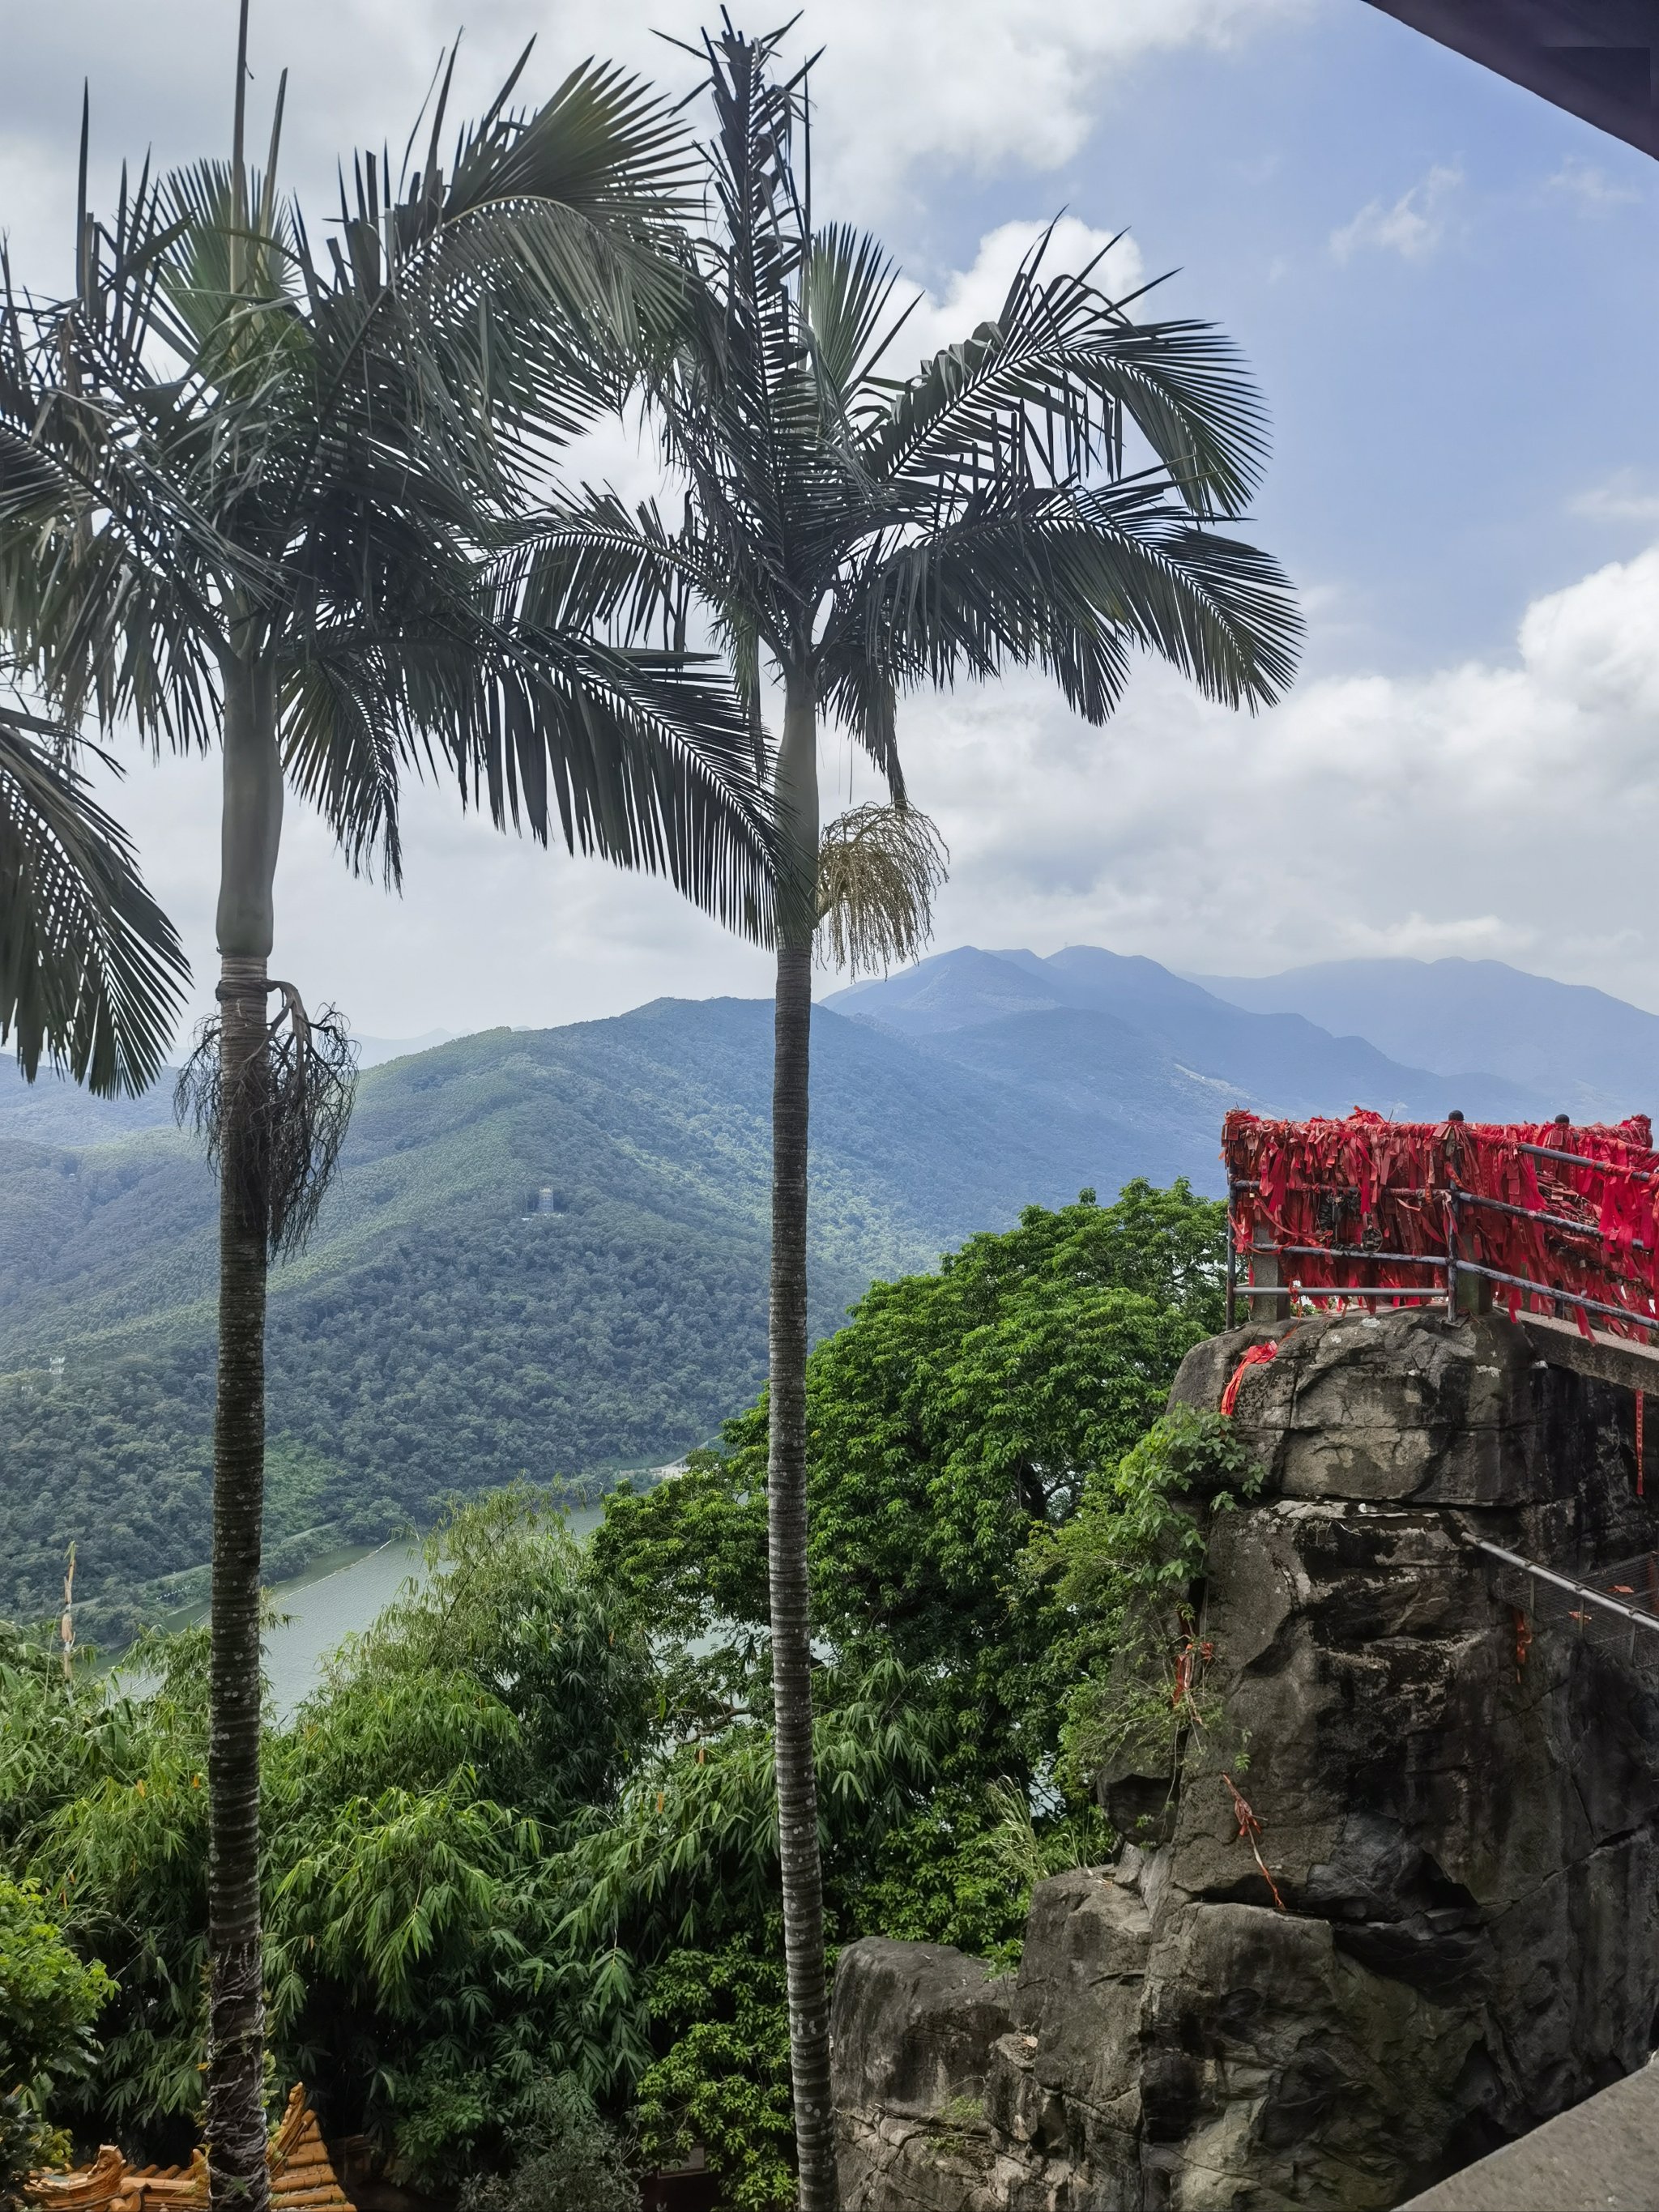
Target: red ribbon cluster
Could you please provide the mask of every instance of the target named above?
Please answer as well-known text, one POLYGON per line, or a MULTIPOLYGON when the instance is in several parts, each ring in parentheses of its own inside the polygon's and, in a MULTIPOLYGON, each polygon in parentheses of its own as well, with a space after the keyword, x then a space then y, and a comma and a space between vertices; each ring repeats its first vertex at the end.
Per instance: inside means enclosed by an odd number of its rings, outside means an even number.
POLYGON ((1632 1322, 1592 1312, 1595 1327, 1629 1334, 1659 1314, 1659 1162, 1646 1116, 1608 1125, 1401 1123, 1359 1109, 1345 1120, 1269 1121, 1240 1110, 1227 1115, 1223 1139, 1236 1241, 1242 1253, 1265 1235, 1283 1254, 1282 1276, 1322 1304, 1352 1287, 1443 1291, 1444 1273, 1402 1263, 1413 1257, 1444 1261, 1454 1223, 1459 1258, 1545 1287, 1530 1291, 1498 1283, 1494 1295, 1511 1310, 1551 1311, 1556 1300, 1592 1299, 1629 1313, 1632 1322), (1559 1164, 1522 1146, 1562 1154, 1559 1164), (1512 1212, 1469 1201, 1495 1200, 1512 1212))

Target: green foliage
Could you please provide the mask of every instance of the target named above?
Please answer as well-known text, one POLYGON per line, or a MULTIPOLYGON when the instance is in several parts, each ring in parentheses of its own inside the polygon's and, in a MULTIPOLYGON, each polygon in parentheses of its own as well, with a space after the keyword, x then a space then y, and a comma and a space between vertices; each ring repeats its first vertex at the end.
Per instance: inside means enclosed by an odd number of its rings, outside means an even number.
POLYGON ((21 2212, 25 2203, 21 2187, 30 2172, 63 2161, 55 2154, 60 2148, 52 2131, 18 2092, 0 2092, 0 2212, 21 2212))
POLYGON ((71 1951, 46 1913, 40 1889, 32 1882, 16 1883, 0 1875, 0 2207, 15 2203, 23 2177, 39 2166, 61 2161, 66 2144, 47 2110, 56 2084, 86 2073, 94 2057, 93 2026, 113 1992, 103 1965, 84 1963, 71 1951))
POLYGON ((1034 1824, 1028 1795, 1005 1782, 975 1790, 947 1784, 882 1838, 875 1856, 874 1873, 857 1888, 851 1908, 859 1924, 898 1940, 948 1944, 1011 1971, 1018 1962, 1032 1886, 1052 1873, 1105 1857, 1111 1833, 1092 1807, 1080 1806, 1062 1818, 1034 1824))
MULTIPOLYGON (((614 1585, 653 1609, 653 1617, 665 1632, 684 1637, 706 1637, 717 1623, 759 1625, 767 1619, 766 1503, 763 1485, 734 1486, 729 1461, 713 1450, 700 1449, 689 1455, 685 1473, 637 1495, 626 1482, 607 1498, 604 1519, 592 1538, 596 1563, 614 1585)), ((757 1409, 727 1426, 728 1437, 738 1431, 751 1449, 763 1449, 764 1393, 757 1409)))
MULTIPOLYGON (((1012 1231, 974 1237, 934 1273, 876 1285, 854 1309, 848 1326, 814 1350, 808 1366, 809 1507, 816 1627, 842 1649, 875 1636, 909 1668, 932 1670, 965 1773, 1032 1777, 1054 1747, 1058 1707, 1048 1590, 1018 1571, 1028 1545, 1073 1513, 1091 1478, 1112 1468, 1158 1417, 1184 1352, 1220 1324, 1223 1209, 1178 1182, 1164 1192, 1137 1181, 1106 1207, 1086 1196, 1057 1211, 1028 1206, 1012 1231)), ((708 1633, 717 1620, 759 1622, 764 1607, 766 1413, 763 1400, 726 1426, 724 1457, 700 1457, 692 1475, 638 1498, 610 1500, 595 1553, 621 1583, 684 1632, 708 1633)))
POLYGON ((82 1964, 65 1944, 57 1926, 47 1917, 40 1888, 34 1882, 16 1883, 0 1875, 0 2085, 9 2090, 23 2089, 43 2104, 57 2079, 84 2073, 93 2060, 93 2024, 113 1992, 109 1976, 101 1964, 82 1964))
POLYGON ((1060 1739, 1060 1777, 1073 1790, 1091 1790, 1099 1777, 1127 1761, 1153 1774, 1170 1765, 1182 1729, 1207 1725, 1201 1683, 1206 1650, 1195 1639, 1188 1595, 1204 1573, 1211 1518, 1257 1492, 1263 1477, 1231 1421, 1214 1413, 1179 1406, 1161 1419, 1116 1466, 1087 1487, 1074 1519, 1035 1549, 1026 1567, 1036 1579, 1051 1577, 1073 1626, 1061 1648, 1076 1683, 1066 1699, 1060 1739))
POLYGON ((639 2191, 620 2137, 597 2116, 591 2100, 571 2076, 560 2075, 549 2082, 543 2107, 537 2112, 529 2141, 507 2173, 471 2177, 460 2191, 459 2212, 637 2212, 639 2191))
POLYGON ((635 2096, 641 2153, 655 2165, 682 2163, 700 2143, 721 2185, 721 2203, 733 2212, 779 2212, 793 2203, 789 2043, 781 1926, 769 1915, 760 1948, 740 1936, 717 1948, 672 1950, 649 1975, 647 1989, 647 2014, 667 2049, 640 2076, 635 2096))
MULTIPOLYGON (((815 1681, 827 1899, 842 1931, 950 1942, 1009 1966, 1018 1958, 1032 1883, 1051 1871, 1104 1856, 1110 1832, 1091 1803, 1062 1806, 1051 1780, 1074 1654, 1098 1644, 1087 1599, 1035 1565, 1092 1490, 1114 1480, 1160 1413, 1179 1358, 1220 1320, 1222 1209, 1190 1193, 1130 1184, 1115 1205, 1027 1209, 1013 1231, 973 1238, 934 1274, 876 1286, 809 1362, 810 1507, 818 1633, 831 1656, 815 1681)), ((677 2041, 647 2074, 653 2143, 692 2126, 721 2134, 726 2190, 751 2186, 757 2207, 771 2203, 768 2051, 787 2047, 775 1944, 760 1942, 773 1851, 767 1730, 740 1715, 763 1710, 764 1675, 750 1641, 764 1619, 766 1412, 763 1399, 726 1427, 724 1453, 696 1455, 686 1475, 642 1495, 612 1497, 593 1543, 595 1563, 672 1633, 713 1640, 703 1686, 734 1701, 739 1716, 672 1754, 593 1850, 594 1889, 584 1927, 612 1929, 631 1959, 661 1943, 690 1945, 692 1963, 663 1985, 675 1992, 677 2041)), ((1172 1494, 1196 1469, 1197 1449, 1178 1421, 1152 1459, 1172 1494)), ((1133 1525, 1155 1542, 1145 1482, 1130 1485, 1133 1525)))
MULTIPOLYGON (((561 1939, 560 1853, 602 1815, 646 1749, 658 1703, 653 1661, 636 1614, 602 1583, 555 1513, 521 1492, 458 1513, 429 1547, 430 1577, 343 1650, 316 1697, 266 1740, 263 1812, 270 2025, 280 2076, 318 2082, 332 2113, 381 2137, 403 2177, 433 2185, 496 2162, 544 2119, 550 2076, 568 2069, 608 2082, 625 2058, 592 1996, 586 1961, 561 1939)), ((148 1695, 109 1700, 85 1672, 67 1684, 14 1637, 0 1709, 0 1817, 23 1844, 76 1945, 107 1961, 120 1979, 100 2062, 70 2103, 159 2149, 198 2106, 205 1852, 205 1635, 154 1638, 135 1656, 152 1674, 148 1695)))
MULTIPOLYGON (((615 1498, 586 1549, 542 1496, 516 1486, 453 1511, 428 1548, 428 1576, 337 1654, 314 1696, 264 1747, 267 1981, 277 2078, 315 2084, 331 2132, 368 2131, 401 2182, 430 2191, 495 2174, 477 2212, 608 2203, 622 2155, 595 2114, 663 2160, 701 2141, 733 2212, 778 2212, 793 2191, 765 1607, 764 1403, 675 1480, 615 1498)), ((811 1360, 812 1507, 822 1598, 813 1702, 828 1911, 836 1941, 868 1934, 948 1942, 1011 1966, 1034 1881, 1108 1850, 1091 1785, 1124 1733, 1127 1699, 1168 1739, 1184 1601, 1202 1562, 1206 1519, 1256 1482, 1231 1424, 1183 1411, 1158 1418, 1173 1367, 1214 1312, 1218 1207, 1138 1184, 1114 1204, 1028 1209, 1012 1231, 973 1238, 935 1274, 879 1285, 811 1360)), ((36 1880, 68 1942, 116 1977, 94 2070, 58 2091, 64 2116, 170 2159, 185 2148, 199 2103, 203 2009, 207 1638, 202 1631, 147 1638, 115 1685, 62 1662, 47 1637, 0 1628, 0 1851, 36 1880)), ((286 1510, 313 1510, 318 1463, 298 1451, 282 1461, 286 1510)), ((1202 1720, 1195 1685, 1174 1726, 1202 1720)))
MULTIPOLYGON (((764 1376, 769 1016, 763 1005, 728 1000, 646 1008, 615 1022, 474 1036, 365 1074, 339 1177, 306 1256, 272 1273, 269 1339, 268 1573, 280 1578, 337 1547, 431 1524, 445 1498, 526 1480, 601 1486, 615 1470, 656 1466, 712 1437, 764 1376), (555 1210, 523 1218, 528 1192, 545 1184, 555 1210)), ((213 1382, 214 1182, 183 1138, 159 1133, 78 1152, 0 1141, 0 1405, 8 1480, 0 1487, 0 1613, 34 1619, 56 1605, 67 1543, 77 1540, 82 1633, 108 1646, 197 1592, 175 1580, 205 1559, 213 1382)), ((816 1016, 812 1330, 827 1334, 873 1276, 925 1267, 979 1222, 1014 1219, 1024 1195, 1074 1188, 1078 1158, 1124 1158, 1121 1136, 939 1060, 872 1028, 816 1016)))

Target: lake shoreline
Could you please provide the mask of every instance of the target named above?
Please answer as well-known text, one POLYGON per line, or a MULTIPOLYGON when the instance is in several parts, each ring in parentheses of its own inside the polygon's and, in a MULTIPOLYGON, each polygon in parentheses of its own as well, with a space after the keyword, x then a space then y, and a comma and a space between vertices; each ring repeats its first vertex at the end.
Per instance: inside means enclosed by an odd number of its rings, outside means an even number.
MULTIPOLYGON (((409 1583, 422 1578, 424 1539, 409 1533, 375 1544, 345 1547, 322 1556, 298 1575, 269 1586, 267 1595, 281 1618, 264 1635, 263 1645, 269 1717, 286 1723, 321 1680, 325 1664, 348 1637, 367 1630, 409 1583)), ((603 1519, 603 1502, 565 1508, 565 1523, 580 1542, 603 1519)), ((173 1632, 198 1626, 207 1619, 206 1603, 198 1602, 164 1617, 158 1626, 173 1632)), ((112 1678, 119 1677, 125 1661, 118 1657, 109 1669, 112 1678)))

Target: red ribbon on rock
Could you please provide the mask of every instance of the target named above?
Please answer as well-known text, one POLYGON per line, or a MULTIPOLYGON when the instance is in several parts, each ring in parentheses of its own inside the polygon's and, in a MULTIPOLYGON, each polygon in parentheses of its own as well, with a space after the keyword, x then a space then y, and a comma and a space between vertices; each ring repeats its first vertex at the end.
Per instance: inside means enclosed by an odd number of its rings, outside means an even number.
POLYGON ((1246 1373, 1252 1368, 1269 1362, 1277 1355, 1278 1340, 1269 1340, 1249 1347, 1244 1352, 1236 1370, 1224 1389, 1219 1404, 1219 1411, 1224 1416, 1231 1416, 1235 1413, 1240 1387, 1246 1373))

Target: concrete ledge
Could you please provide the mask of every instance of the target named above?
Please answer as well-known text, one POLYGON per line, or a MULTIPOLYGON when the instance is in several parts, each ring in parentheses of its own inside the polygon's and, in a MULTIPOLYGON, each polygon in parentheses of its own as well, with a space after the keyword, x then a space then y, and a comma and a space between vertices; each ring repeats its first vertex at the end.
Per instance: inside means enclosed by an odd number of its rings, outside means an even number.
POLYGON ((1398 2212, 1653 2212, 1659 2204, 1659 2064, 1650 2065, 1408 2202, 1398 2212))
POLYGON ((1659 1347, 1595 1329, 1586 1338, 1575 1321, 1528 1313, 1517 1316, 1517 1323, 1538 1357, 1596 1379, 1646 1392, 1659 1393, 1659 1347))

